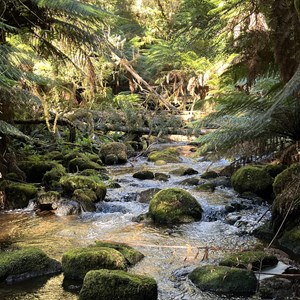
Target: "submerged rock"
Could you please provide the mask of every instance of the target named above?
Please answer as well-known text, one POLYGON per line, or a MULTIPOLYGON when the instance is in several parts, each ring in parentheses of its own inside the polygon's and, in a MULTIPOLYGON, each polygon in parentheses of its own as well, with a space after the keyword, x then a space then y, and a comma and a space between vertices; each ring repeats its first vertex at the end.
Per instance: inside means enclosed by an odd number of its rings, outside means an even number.
POLYGON ((229 255, 222 260, 220 261, 219 265, 224 266, 240 268, 247 269, 251 269, 258 270, 262 268, 272 267, 276 265, 278 262, 278 260, 276 256, 268 254, 263 251, 243 251, 245 252, 241 252, 233 253, 229 255))
POLYGON ((199 267, 192 271, 188 276, 191 281, 199 288, 204 291, 208 291, 222 294, 239 295, 249 295, 254 294, 257 288, 258 281, 253 271, 244 270, 244 269, 233 268, 222 266, 207 265, 205 266, 199 267))
POLYGON ((57 261, 48 257, 44 252, 38 249, 34 248, 25 248, 20 250, 0 252, 0 281, 5 281, 9 283, 21 281, 30 278, 51 274, 55 274, 61 272, 61 264, 57 261))
POLYGON ((216 178, 220 175, 216 172, 214 171, 207 171, 200 176, 202 179, 211 179, 216 178))
POLYGON ((138 201, 142 203, 149 203, 152 198, 157 192, 161 191, 161 189, 157 188, 151 188, 140 192, 137 197, 137 201, 138 201))
POLYGON ((153 278, 140 275, 131 274, 124 271, 116 270, 107 270, 103 269, 88 272, 85 277, 79 297, 80 300, 113 300, 118 299, 129 300, 156 300, 158 296, 157 285, 156 281, 153 278))
POLYGON ((172 174, 178 176, 182 176, 198 174, 198 170, 197 172, 195 169, 187 167, 181 167, 171 171, 170 174, 172 174))
POLYGON ((161 191, 154 195, 150 202, 149 211, 149 215, 155 223, 162 224, 171 224, 186 223, 196 221, 201 219, 202 215, 202 210, 201 206, 197 201, 191 194, 184 190, 176 188, 169 188, 161 191))

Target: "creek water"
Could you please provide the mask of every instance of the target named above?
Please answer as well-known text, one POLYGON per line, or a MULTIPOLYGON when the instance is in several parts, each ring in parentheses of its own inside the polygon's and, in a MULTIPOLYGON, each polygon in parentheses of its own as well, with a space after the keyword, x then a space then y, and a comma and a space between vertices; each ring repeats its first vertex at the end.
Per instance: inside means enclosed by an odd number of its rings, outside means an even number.
MULTIPOLYGON (((110 178, 118 182, 121 188, 109 189, 105 201, 99 204, 97 212, 93 213, 84 213, 79 216, 57 216, 53 214, 38 215, 30 209, 5 212, 0 213, 0 245, 21 246, 32 246, 40 248, 53 258, 60 260, 64 252, 70 248, 91 245, 97 240, 115 241, 129 244, 143 253, 146 257, 128 272, 152 276, 157 280, 160 300, 175 299, 187 300, 202 299, 226 299, 224 297, 202 292, 194 286, 187 278, 187 274, 197 266, 207 264, 214 264, 227 253, 235 250, 248 249, 259 243, 250 233, 257 225, 260 218, 267 209, 266 205, 249 205, 246 210, 239 211, 237 221, 233 226, 225 222, 225 206, 233 201, 242 201, 231 188, 218 187, 213 193, 196 191, 193 186, 180 185, 181 180, 191 176, 183 176, 170 175, 169 180, 165 182, 154 180, 140 180, 132 177, 133 173, 142 170, 167 173, 181 166, 191 167, 199 172, 198 176, 208 170, 219 170, 229 163, 223 160, 213 163, 193 158, 188 146, 179 145, 182 155, 182 163, 158 166, 141 157, 125 165, 109 167, 110 178), (168 228, 133 222, 132 218, 148 211, 148 204, 139 202, 138 196, 140 192, 152 188, 167 188, 178 187, 189 191, 202 206, 204 213, 201 221, 168 228), (210 247, 207 252, 204 247, 210 247)), ((33 279, 9 286, 4 284, 0 284, 0 300, 21 300, 40 299, 45 300, 78 299, 78 293, 64 290, 62 286, 63 274, 58 276, 33 279)), ((248 299, 241 297, 235 299, 248 299)))

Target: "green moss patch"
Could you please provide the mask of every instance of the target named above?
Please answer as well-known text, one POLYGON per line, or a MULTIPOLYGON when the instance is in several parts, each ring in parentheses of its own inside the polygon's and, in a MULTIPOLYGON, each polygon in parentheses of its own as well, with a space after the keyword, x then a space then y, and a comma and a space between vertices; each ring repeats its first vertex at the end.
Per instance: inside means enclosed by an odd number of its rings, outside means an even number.
POLYGON ((175 148, 168 148, 161 151, 154 151, 148 155, 148 161, 154 162, 159 161, 163 161, 167 163, 176 163, 181 162, 181 160, 179 156, 179 154, 175 148))
POLYGON ((248 269, 250 268, 256 270, 258 270, 262 268, 271 267, 275 266, 278 262, 278 260, 276 256, 272 255, 270 255, 262 251, 244 251, 246 252, 242 252, 234 253, 223 259, 219 264, 223 266, 233 267, 240 268, 248 269))
POLYGON ((6 180, 1 182, 0 189, 5 191, 8 209, 15 209, 24 208, 28 206, 30 200, 36 197, 37 193, 37 189, 34 185, 25 183, 12 182, 6 180))
POLYGON ((76 189, 89 189, 95 192, 95 193, 97 197, 97 201, 100 201, 104 199, 106 194, 106 186, 105 184, 101 182, 99 178, 95 176, 83 176, 78 175, 74 176, 65 176, 60 179, 60 183, 63 189, 66 194, 72 195, 76 189))
POLYGON ((96 247, 78 248, 72 249, 64 253, 62 259, 62 266, 65 278, 76 279, 82 280, 86 273, 91 270, 104 269, 118 269, 125 270, 127 266, 126 261, 123 255, 118 251, 112 248, 104 247, 98 247, 94 246, 96 247))
POLYGON ((83 285, 79 297, 80 300, 113 300, 117 299, 144 300, 156 300, 158 296, 156 281, 152 278, 140 275, 131 274, 123 271, 109 270, 99 270, 88 272, 84 279, 83 285))
POLYGON ((298 259, 299 261, 300 253, 300 226, 297 226, 290 230, 286 230, 283 235, 279 240, 279 244, 286 249, 287 249, 293 253, 298 259))
POLYGON ((59 182, 59 181, 61 177, 66 175, 67 174, 66 169, 60 164, 58 164, 50 170, 45 173, 42 179, 42 184, 46 186, 49 189, 56 189, 60 187, 59 182))
POLYGON ((175 188, 169 188, 156 193, 150 202, 149 210, 149 214, 154 222, 162 224, 171 224, 186 223, 201 219, 202 214, 202 210, 201 206, 197 201, 191 194, 184 190, 175 188))
POLYGON ((72 173, 74 173, 88 169, 100 170, 104 168, 99 164, 90 160, 84 158, 78 157, 75 158, 69 161, 68 166, 69 171, 72 173))
POLYGON ((125 258, 129 265, 133 265, 140 261, 140 260, 144 258, 144 256, 142 253, 135 249, 125 244, 115 243, 110 242, 96 241, 96 246, 101 247, 106 247, 114 249, 120 252, 125 258))
POLYGON ((252 192, 260 196, 265 197, 271 196, 273 179, 265 170, 259 167, 251 166, 246 166, 241 168, 234 173, 231 178, 231 182, 234 189, 239 193, 248 192, 252 192))
POLYGON ((17 251, 0 252, 0 281, 9 281, 7 282, 19 281, 30 278, 50 274, 57 273, 61 271, 61 267, 60 263, 50 258, 42 251, 38 249, 34 248, 26 248, 28 249, 16 250, 17 251))
POLYGON ((250 295, 255 293, 257 286, 258 282, 256 277, 253 271, 250 271, 236 268, 232 268, 221 266, 208 265, 206 266, 198 267, 189 274, 189 279, 199 288, 204 291, 209 291, 222 294, 241 295, 250 295))

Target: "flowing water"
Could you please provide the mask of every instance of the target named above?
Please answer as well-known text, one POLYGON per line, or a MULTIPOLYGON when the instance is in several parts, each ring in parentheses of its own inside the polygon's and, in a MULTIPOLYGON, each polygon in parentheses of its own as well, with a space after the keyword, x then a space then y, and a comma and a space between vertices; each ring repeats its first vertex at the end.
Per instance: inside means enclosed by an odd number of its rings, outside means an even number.
MULTIPOLYGON (((5 212, 0 214, 0 245, 33 246, 41 248, 51 257, 60 260, 64 252, 73 247, 86 246, 92 244, 97 240, 105 240, 126 243, 141 251, 146 257, 129 271, 134 273, 152 276, 158 281, 159 300, 176 299, 188 300, 201 299, 223 299, 223 297, 201 292, 190 283, 186 275, 198 265, 216 263, 226 253, 234 250, 250 248, 258 242, 254 237, 248 234, 257 224, 257 222, 267 209, 265 205, 257 206, 253 205, 246 210, 239 212, 239 221, 233 226, 224 221, 225 205, 238 199, 233 190, 228 188, 218 188, 212 193, 194 191, 192 186, 182 186, 179 182, 186 178, 172 175, 167 182, 152 180, 139 180, 132 177, 133 172, 146 169, 155 172, 168 172, 182 166, 195 168, 201 175, 208 168, 216 171, 229 163, 224 160, 214 163, 192 159, 188 147, 180 146, 184 162, 177 164, 168 164, 160 166, 147 162, 145 158, 139 158, 123 166, 114 166, 109 168, 111 178, 120 183, 121 187, 116 189, 109 189, 105 201, 100 204, 96 213, 84 213, 79 216, 68 216, 64 217, 51 214, 38 215, 29 209, 25 210, 5 212), (148 211, 148 204, 139 202, 137 195, 142 191, 153 188, 177 187, 186 189, 198 200, 204 210, 204 214, 201 221, 169 228, 133 222, 132 218, 148 211), (205 247, 210 247, 206 252, 205 247)), ((77 293, 65 291, 62 286, 63 274, 49 278, 32 279, 28 281, 10 286, 0 284, 0 300, 6 300, 37 299, 50 300, 64 299, 69 300, 78 298, 77 293)))

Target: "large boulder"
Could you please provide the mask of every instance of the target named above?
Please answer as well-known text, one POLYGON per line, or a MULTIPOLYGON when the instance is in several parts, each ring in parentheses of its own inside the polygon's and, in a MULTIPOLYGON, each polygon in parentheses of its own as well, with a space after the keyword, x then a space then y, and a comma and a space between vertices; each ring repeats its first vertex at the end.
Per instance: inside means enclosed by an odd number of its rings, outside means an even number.
POLYGON ((222 294, 237 295, 250 295, 255 293, 258 285, 258 281, 253 271, 244 270, 244 269, 233 268, 222 266, 207 265, 205 266, 199 267, 192 271, 188 276, 191 281, 199 288, 204 291, 208 291, 222 294))
POLYGON ((245 252, 241 252, 233 253, 224 258, 224 259, 220 261, 219 265, 246 269, 251 269, 258 270, 262 268, 272 267, 276 265, 278 262, 278 260, 276 256, 268 254, 263 251, 243 251, 245 252))
POLYGON ((37 193, 37 189, 34 185, 25 183, 14 182, 5 180, 1 182, 0 186, 0 190, 4 191, 4 192, 6 196, 6 208, 11 209, 17 209, 24 208, 28 206, 30 200, 36 197, 37 193))
POLYGON ((46 158, 42 156, 35 155, 27 158, 27 160, 22 161, 18 162, 18 165, 21 170, 25 172, 27 181, 30 182, 41 182, 45 173, 49 171, 53 168, 58 164, 56 161, 52 161, 46 160, 46 158))
POLYGON ((158 296, 157 285, 156 281, 153 278, 140 275, 131 274, 120 270, 109 270, 104 269, 100 270, 96 270, 88 272, 85 277, 79 297, 80 300, 113 300, 117 299, 126 300, 156 300, 158 296))
POLYGON ((297 163, 292 165, 281 173, 277 175, 274 181, 273 186, 274 192, 276 196, 272 206, 272 220, 275 231, 283 224, 283 228, 291 228, 296 225, 300 223, 299 215, 300 215, 299 187, 300 171, 300 164, 297 163))
POLYGON ((171 224, 186 223, 196 221, 201 219, 202 215, 202 210, 201 206, 193 196, 188 192, 184 190, 176 188, 168 188, 170 189, 165 189, 155 194, 153 198, 151 199, 149 207, 149 214, 152 219, 155 223, 166 224, 171 224))
POLYGON ((95 176, 84 176, 78 175, 72 176, 66 175, 68 176, 64 176, 60 179, 60 183, 63 189, 64 193, 68 195, 72 195, 76 189, 89 189, 95 192, 97 197, 97 198, 95 202, 101 201, 105 199, 107 189, 105 184, 101 182, 99 178, 95 176))
POLYGON ((82 280, 88 271, 92 270, 103 269, 116 269, 125 270, 127 267, 126 260, 122 253, 112 248, 106 247, 91 246, 91 247, 82 248, 78 248, 72 249, 64 253, 62 259, 62 266, 65 278, 73 279, 82 280))
MULTIPOLYGON (((111 156, 112 155, 114 155, 117 159, 116 163, 122 164, 127 162, 128 157, 127 154, 127 148, 125 144, 118 142, 111 142, 106 144, 105 144, 101 147, 100 152, 100 157, 105 164, 112 164, 111 156), (105 158, 109 155, 108 159, 105 158)), ((114 163, 113 164, 115 164, 115 161, 113 160, 114 163)))
POLYGON ((38 249, 34 248, 25 248, 20 250, 0 252, 0 282, 5 281, 9 283, 20 281, 30 278, 35 277, 58 273, 61 272, 61 264, 57 261, 48 257, 44 252, 38 249))
POLYGON ((299 225, 289 230, 285 230, 281 238, 279 239, 279 243, 281 247, 288 250, 299 260, 300 254, 300 225, 299 225))
POLYGON ((273 180, 271 176, 262 168, 254 166, 246 166, 239 169, 233 174, 231 178, 231 182, 233 187, 237 192, 241 194, 245 192, 251 192, 263 197, 270 197, 272 192, 272 184, 273 180))

